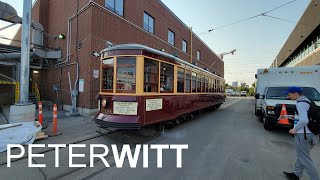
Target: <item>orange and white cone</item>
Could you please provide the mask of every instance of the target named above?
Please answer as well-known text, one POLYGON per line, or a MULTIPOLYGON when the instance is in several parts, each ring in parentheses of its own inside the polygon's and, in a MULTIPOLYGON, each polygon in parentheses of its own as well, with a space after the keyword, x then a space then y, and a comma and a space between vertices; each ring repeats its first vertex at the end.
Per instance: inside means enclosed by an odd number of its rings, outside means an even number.
POLYGON ((52 134, 49 135, 52 136, 57 136, 63 134, 60 132, 58 132, 58 121, 57 116, 58 112, 57 110, 57 106, 58 105, 54 104, 53 109, 53 123, 52 134))
MULTIPOLYGON (((289 119, 287 118, 282 118, 284 119, 281 119, 277 122, 280 124, 287 125, 291 124, 289 122, 289 119)), ((285 104, 282 104, 282 109, 280 115, 280 117, 284 115, 288 115, 287 112, 285 104)))
POLYGON ((41 125, 43 124, 43 120, 42 109, 42 104, 40 101, 38 104, 39 112, 38 116, 38 120, 41 125))

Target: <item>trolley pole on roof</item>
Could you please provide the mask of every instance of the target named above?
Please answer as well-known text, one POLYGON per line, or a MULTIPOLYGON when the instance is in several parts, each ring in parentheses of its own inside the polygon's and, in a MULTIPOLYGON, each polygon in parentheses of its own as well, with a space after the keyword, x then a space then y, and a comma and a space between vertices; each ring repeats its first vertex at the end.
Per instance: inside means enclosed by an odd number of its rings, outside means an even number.
POLYGON ((29 102, 29 84, 30 70, 29 66, 30 64, 30 35, 31 21, 32 15, 31 17, 32 0, 24 0, 23 7, 22 29, 21 48, 21 61, 20 82, 20 95, 19 104, 22 105, 27 105, 29 102))
POLYGON ((190 27, 190 31, 191 35, 189 36, 191 36, 190 41, 190 57, 191 55, 190 59, 190 63, 192 63, 193 58, 192 57, 192 42, 193 36, 192 27, 190 27))

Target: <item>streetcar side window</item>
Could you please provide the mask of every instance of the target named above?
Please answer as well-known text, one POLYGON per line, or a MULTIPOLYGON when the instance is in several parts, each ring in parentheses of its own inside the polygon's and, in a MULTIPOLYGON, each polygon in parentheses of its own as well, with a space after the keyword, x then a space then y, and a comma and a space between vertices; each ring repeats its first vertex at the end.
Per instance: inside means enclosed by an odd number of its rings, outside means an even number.
POLYGON ((201 93, 201 76, 198 72, 197 77, 197 93, 201 93))
POLYGON ((192 72, 192 93, 196 93, 196 89, 197 85, 196 87, 197 78, 197 74, 194 72, 192 72))
POLYGON ((117 92, 124 92, 131 93, 135 93, 136 87, 136 58, 134 57, 118 57, 117 60, 117 92))
POLYGON ((149 59, 145 58, 144 65, 144 92, 158 92, 158 85, 159 67, 159 62, 149 59))
POLYGON ((203 75, 201 75, 201 93, 204 93, 205 91, 205 76, 203 75))
POLYGON ((209 82, 208 77, 205 77, 205 92, 208 93, 209 91, 209 83, 208 85, 209 82))
POLYGON ((102 89, 107 90, 112 90, 109 92, 112 92, 113 88, 114 69, 114 58, 108 58, 110 59, 106 59, 102 60, 102 79, 102 89))
POLYGON ((185 85, 184 80, 185 70, 182 68, 178 67, 178 72, 177 76, 178 74, 177 81, 177 92, 183 93, 184 91, 184 83, 185 85))
POLYGON ((191 91, 191 71, 190 70, 186 70, 186 87, 185 91, 186 93, 190 93, 191 91))
POLYGON ((212 80, 209 76, 209 93, 213 92, 212 91, 212 80))
POLYGON ((161 62, 160 71, 160 92, 163 92, 168 93, 173 92, 173 87, 174 67, 173 65, 161 62))

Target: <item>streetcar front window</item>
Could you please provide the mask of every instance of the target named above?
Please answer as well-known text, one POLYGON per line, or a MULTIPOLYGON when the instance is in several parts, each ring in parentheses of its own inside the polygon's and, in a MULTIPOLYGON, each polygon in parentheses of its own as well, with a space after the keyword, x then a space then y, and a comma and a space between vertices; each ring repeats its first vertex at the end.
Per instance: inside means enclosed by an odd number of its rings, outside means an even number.
POLYGON ((113 89, 113 85, 114 69, 114 58, 110 58, 102 60, 102 79, 102 89, 107 91, 111 91, 111 93, 113 89))
POLYGON ((118 57, 117 60, 117 92, 135 93, 136 87, 136 58, 134 57, 118 57))

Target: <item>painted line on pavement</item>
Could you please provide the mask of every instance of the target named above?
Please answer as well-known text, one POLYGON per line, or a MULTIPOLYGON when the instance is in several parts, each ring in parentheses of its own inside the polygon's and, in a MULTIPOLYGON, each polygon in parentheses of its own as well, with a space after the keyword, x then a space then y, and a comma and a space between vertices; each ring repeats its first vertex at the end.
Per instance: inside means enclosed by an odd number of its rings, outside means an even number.
POLYGON ((244 99, 239 99, 226 105, 220 108, 220 109, 224 109, 242 100, 244 99))

